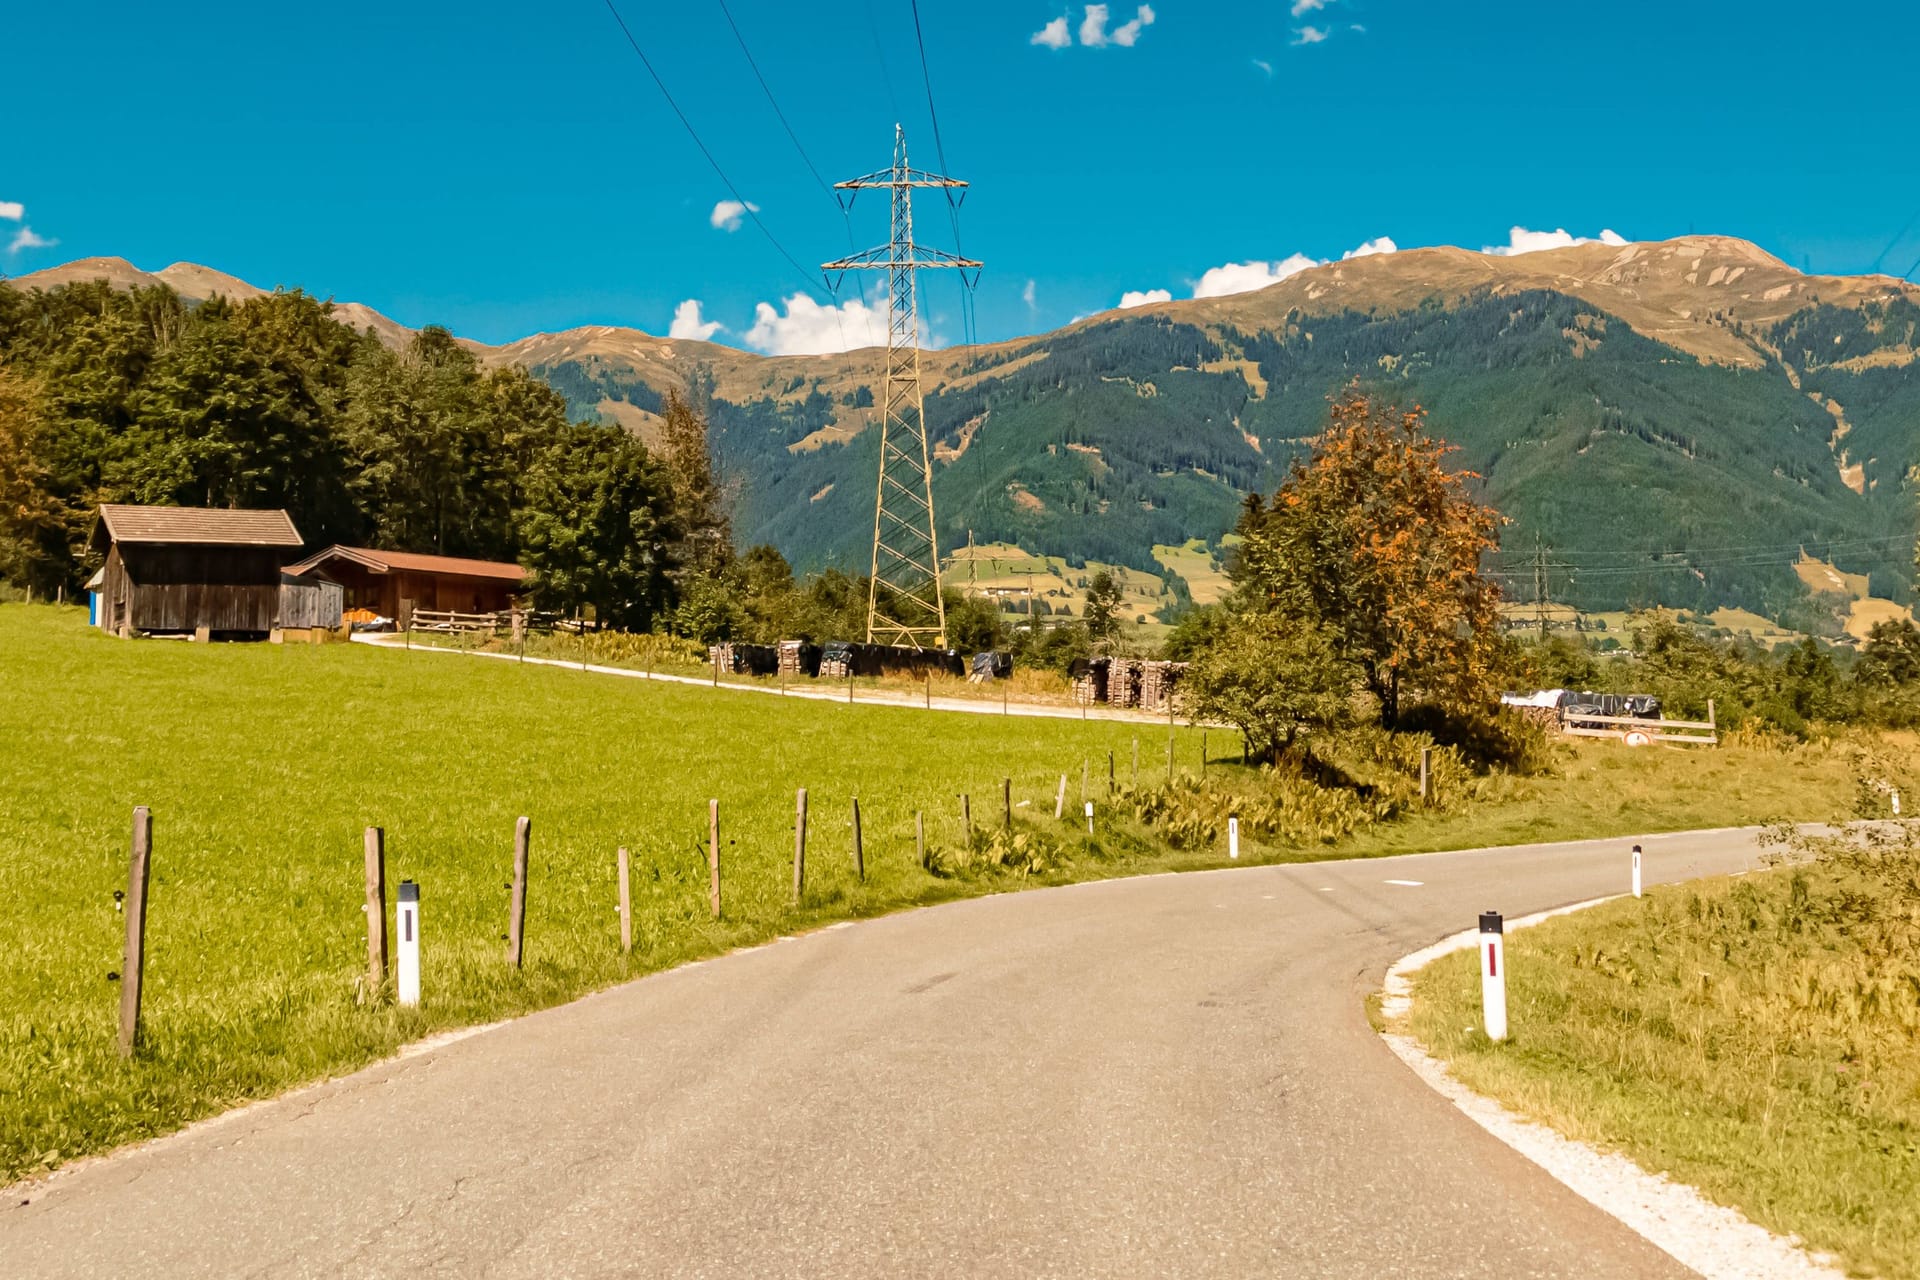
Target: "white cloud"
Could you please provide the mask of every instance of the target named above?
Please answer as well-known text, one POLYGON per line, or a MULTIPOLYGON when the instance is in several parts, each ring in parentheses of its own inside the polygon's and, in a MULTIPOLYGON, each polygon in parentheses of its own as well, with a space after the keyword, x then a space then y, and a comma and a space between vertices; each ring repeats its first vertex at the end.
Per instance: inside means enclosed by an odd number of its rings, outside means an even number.
POLYGON ((723 200, 716 203, 710 215, 710 225, 716 229, 732 232, 739 228, 745 215, 750 212, 757 213, 761 210, 754 203, 731 200, 723 200))
POLYGON ((1036 308, 1036 281, 1030 278, 1026 283, 1021 295, 1023 301, 1030 312, 1036 308))
POLYGON ((823 305, 805 294, 797 293, 784 299, 784 314, 771 303, 756 303, 754 324, 743 334, 746 345, 770 355, 823 354, 841 352, 875 344, 874 333, 885 333, 886 317, 883 307, 871 308, 861 299, 851 299, 837 306, 823 305))
POLYGON ((1563 228, 1547 231, 1535 231, 1516 225, 1510 228, 1509 243, 1504 246, 1483 245, 1481 252, 1492 255, 1509 256, 1586 244, 1597 243, 1618 246, 1628 244, 1627 240, 1610 229, 1603 229, 1597 239, 1572 235, 1563 228))
POLYGON ((716 321, 703 320, 701 312, 703 306, 698 299, 688 299, 677 304, 667 337, 675 339, 710 341, 715 333, 722 331, 723 325, 716 321))
POLYGON ((1138 7, 1135 18, 1114 30, 1111 38, 1114 43, 1123 47, 1132 47, 1137 41, 1144 27, 1152 25, 1156 16, 1151 6, 1143 4, 1138 7))
POLYGON ((1294 45, 1308 45, 1320 43, 1328 38, 1329 29, 1308 25, 1295 30, 1295 36, 1294 45))
POLYGON ((1269 78, 1273 77, 1274 71, 1271 62, 1261 59, 1255 58, 1251 60, 1253 65, 1260 70, 1269 78))
POLYGON ((58 241, 44 238, 35 233, 31 227, 23 226, 8 244, 8 253, 15 253, 28 249, 51 247, 58 244, 58 241))
POLYGON ((1072 42, 1067 17, 1061 16, 1050 21, 1042 29, 1031 36, 1030 44, 1057 50, 1070 46, 1072 42))
MULTIPOLYGON (((1226 264, 1208 269, 1195 284, 1193 296, 1197 298, 1217 297, 1255 291, 1312 268, 1329 264, 1328 260, 1314 258, 1298 252, 1278 261, 1252 261, 1226 264)), ((1380 236, 1343 253, 1341 261, 1398 252, 1398 246, 1390 237, 1380 236)))
POLYGON ((1085 8, 1085 15, 1079 29, 1079 37, 1081 45, 1091 47, 1099 47, 1109 43, 1106 28, 1109 17, 1109 7, 1105 4, 1087 4, 1085 8))
POLYGON ((1391 254, 1398 251, 1398 246, 1390 237, 1382 236, 1362 243, 1357 248, 1342 253, 1342 261, 1369 256, 1391 254))
POLYGON ((1103 47, 1111 44, 1129 48, 1136 44, 1144 28, 1155 23, 1156 14, 1150 5, 1143 4, 1139 6, 1133 19, 1109 32, 1106 26, 1111 18, 1108 4, 1086 4, 1079 30, 1079 41, 1083 47, 1103 47))
POLYGON ((1217 297, 1254 291, 1321 264, 1319 260, 1296 253, 1278 262, 1258 261, 1231 263, 1208 269, 1196 283, 1193 296, 1197 298, 1217 297))
POLYGON ((1291 16, 1297 19, 1308 13, 1324 9, 1333 0, 1294 0, 1290 9, 1291 16))
POLYGON ((25 206, 19 202, 0 201, 0 220, 19 221, 25 217, 25 206))
POLYGON ((1117 306, 1121 309, 1129 309, 1143 305, 1172 301, 1172 295, 1168 289, 1154 289, 1145 291, 1126 291, 1117 306))

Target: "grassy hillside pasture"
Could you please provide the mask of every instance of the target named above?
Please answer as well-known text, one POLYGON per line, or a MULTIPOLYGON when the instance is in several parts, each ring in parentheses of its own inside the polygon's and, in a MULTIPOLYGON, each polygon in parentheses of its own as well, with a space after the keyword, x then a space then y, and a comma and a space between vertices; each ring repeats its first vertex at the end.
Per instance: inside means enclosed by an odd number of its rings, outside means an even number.
MULTIPOLYGON (((1170 853, 1139 830, 1104 822, 1097 844, 1050 820, 1056 780, 1088 760, 1114 751, 1124 774, 1138 733, 1144 774, 1164 766, 1165 729, 1113 723, 983 716, 785 699, 451 655, 345 646, 252 646, 118 641, 86 629, 77 610, 7 605, 0 613, 0 1001, 0 1183, 372 1060, 423 1034, 533 1010, 648 971, 825 922, 1014 885, 1223 864, 1224 849, 1170 853), (362 829, 386 827, 390 880, 421 883, 425 1006, 412 1012, 363 1007, 362 829), (1029 882, 1005 873, 939 880, 915 861, 912 814, 925 810, 930 842, 952 849, 960 839, 957 793, 971 793, 976 824, 994 825, 1001 777, 1011 777, 1022 823, 1052 834, 1065 860, 1029 882), (125 1066, 113 1049, 123 926, 112 895, 125 886, 130 812, 139 803, 154 810, 145 1056, 125 1066), (512 828, 519 814, 534 820, 526 969, 516 975, 503 964, 512 828), (712 924, 705 901, 706 801, 723 800, 726 920, 712 924), (811 788, 810 888, 801 910, 788 907, 795 786, 811 788), (617 953, 615 848, 634 852, 635 954, 617 953), (848 802, 862 799, 868 880, 855 881, 849 859, 848 802)), ((1849 787, 1842 752, 1813 747, 1789 756, 1733 748, 1699 755, 1590 744, 1562 752, 1560 777, 1506 780, 1472 809, 1378 826, 1337 847, 1244 849, 1247 861, 1367 854, 1826 815, 1839 810, 1849 787)), ((1198 732, 1178 730, 1182 765, 1198 764, 1198 732)))
POLYGON ((1625 899, 1511 935, 1508 942, 1510 1040, 1495 1046, 1481 1032, 1478 969, 1471 949, 1448 956, 1418 975, 1409 1027, 1466 1084, 1577 1139, 1622 1151, 1644 1167, 1692 1185, 1771 1229, 1838 1255, 1855 1275, 1920 1276, 1920 964, 1913 884, 1920 848, 1910 843, 1890 850, 1876 875, 1839 861, 1653 890, 1644 900, 1625 899))

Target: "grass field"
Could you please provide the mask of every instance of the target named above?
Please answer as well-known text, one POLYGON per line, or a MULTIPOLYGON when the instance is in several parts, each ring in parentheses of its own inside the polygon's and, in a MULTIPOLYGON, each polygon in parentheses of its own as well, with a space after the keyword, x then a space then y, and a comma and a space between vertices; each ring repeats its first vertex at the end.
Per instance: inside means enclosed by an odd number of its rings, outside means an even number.
MULTIPOLYGON (((117 641, 85 628, 79 611, 6 605, 0 616, 0 986, 0 1183, 370 1060, 424 1034, 546 1006, 641 973, 816 924, 1020 884, 1222 864, 1219 848, 1175 853, 1103 812, 1097 842, 1050 818, 1056 782, 1093 761, 1095 799, 1108 750, 1125 770, 1138 735, 1144 772, 1164 768, 1165 729, 1092 721, 956 714, 767 697, 456 656, 344 646, 203 645, 117 641), (390 882, 419 881, 425 942, 424 1008, 363 1007, 362 828, 386 827, 390 882), (1044 875, 936 878, 917 863, 913 812, 925 811, 930 842, 951 850, 961 839, 957 794, 971 794, 976 825, 996 825, 1001 778, 1011 777, 1021 819, 1059 843, 1062 856, 1044 875), (130 812, 139 803, 155 813, 145 1055, 129 1066, 113 1052, 123 925, 112 895, 124 887, 130 812), (512 828, 518 814, 531 815, 534 833, 526 968, 514 974, 502 963, 512 828), (707 919, 704 854, 707 798, 722 800, 727 915, 719 925, 707 919), (795 787, 810 788, 809 891, 799 910, 788 906, 795 787), (615 848, 634 851, 636 948, 630 957, 616 949, 615 848), (850 871, 848 812, 860 796, 869 876, 863 884, 850 871)), ((1559 777, 1503 780, 1468 811, 1376 826, 1336 847, 1246 847, 1248 860, 1296 859, 1611 834, 1837 812, 1849 782, 1840 750, 1640 752, 1595 743, 1562 753, 1559 777)), ((1180 766, 1198 766, 1199 732, 1178 730, 1180 766)))
POLYGON ((1452 954, 1417 975, 1409 1029, 1466 1084, 1583 1141, 1622 1151, 1649 1170, 1667 1173, 1774 1230, 1841 1258, 1855 1275, 1920 1276, 1920 964, 1915 889, 1920 851, 1908 844, 1879 878, 1828 863, 1652 891, 1516 933, 1508 939, 1511 1039, 1496 1047, 1479 1033, 1479 974, 1472 950, 1452 954))

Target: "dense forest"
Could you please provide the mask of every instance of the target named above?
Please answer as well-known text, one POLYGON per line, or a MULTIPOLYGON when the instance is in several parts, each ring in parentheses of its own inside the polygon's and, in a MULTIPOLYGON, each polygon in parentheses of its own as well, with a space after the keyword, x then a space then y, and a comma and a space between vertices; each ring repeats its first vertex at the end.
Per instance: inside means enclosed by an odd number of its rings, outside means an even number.
MULTIPOLYGON (((1555 598, 1590 609, 1743 607, 1808 630, 1832 629, 1831 603, 1814 600, 1789 566, 1801 550, 1871 577, 1874 594, 1907 601, 1913 515, 1904 469, 1919 460, 1906 425, 1920 404, 1920 384, 1907 361, 1883 358, 1913 333, 1908 304, 1812 308, 1778 326, 1782 358, 1751 369, 1702 362, 1573 297, 1538 288, 1389 311, 1281 315, 1264 328, 1206 327, 1155 313, 1123 313, 980 353, 947 382, 929 387, 925 415, 939 455, 934 485, 944 547, 975 539, 1158 572, 1152 548, 1198 536, 1214 542, 1233 525, 1243 493, 1271 489, 1324 419, 1328 396, 1355 382, 1387 400, 1422 404, 1488 499, 1510 519, 1495 566, 1516 569, 1537 538, 1572 566, 1555 598), (1806 393, 1823 388, 1846 407, 1853 435, 1838 441, 1832 409, 1806 393), (1866 467, 1865 493, 1850 490, 1839 466, 1842 447, 1866 467)), ((794 448, 850 400, 799 379, 738 404, 715 396, 710 405, 717 456, 743 486, 737 521, 744 538, 776 544, 801 568, 863 564, 876 442, 871 432, 809 451, 794 448)), ((536 370, 584 414, 607 398, 649 409, 665 390, 616 365, 563 362, 536 370)))
POLYGON ((487 370, 442 328, 424 329, 400 352, 331 318, 328 306, 296 290, 233 304, 219 297, 191 307, 166 287, 120 291, 94 282, 26 292, 0 285, 0 580, 46 593, 77 588, 89 570, 84 547, 96 506, 103 502, 287 508, 310 547, 345 542, 489 559, 519 559, 533 570, 544 604, 569 611, 590 605, 601 619, 644 628, 674 602, 676 573, 698 563, 690 542, 713 519, 699 488, 705 469, 703 431, 683 432, 676 444, 701 456, 656 458, 627 432, 570 420, 562 396, 517 367, 487 370))
MULTIPOLYGON (((1247 493, 1270 491, 1324 420, 1328 397, 1355 383, 1387 402, 1422 405, 1482 497, 1509 518, 1489 565, 1526 601, 1535 540, 1563 567, 1549 584, 1554 600, 1588 610, 1743 607, 1800 630, 1833 634, 1844 601, 1812 596, 1790 566, 1802 551, 1869 578, 1872 594, 1909 601, 1919 380, 1913 356, 1920 311, 1903 299, 1807 307, 1749 336, 1764 361, 1754 369, 1702 362, 1569 295, 1536 288, 1391 309, 1315 314, 1283 309, 1238 328, 1147 312, 1113 313, 1051 334, 965 353, 926 388, 941 547, 974 540, 1166 575, 1153 548, 1202 537, 1218 550, 1247 493)), ((189 306, 163 288, 118 292, 96 283, 29 292, 0 287, 0 577, 50 588, 85 575, 77 548, 94 503, 109 499, 288 505, 310 541, 347 540, 528 561, 551 599, 632 598, 606 611, 641 617, 676 600, 686 534, 670 467, 600 417, 610 401, 658 422, 682 392, 705 425, 698 445, 723 477, 738 545, 771 544, 802 573, 866 569, 877 446, 867 352, 716 381, 699 344, 682 344, 665 373, 594 355, 552 358, 523 372, 432 328, 398 352, 329 319, 325 306, 298 293, 189 306)))

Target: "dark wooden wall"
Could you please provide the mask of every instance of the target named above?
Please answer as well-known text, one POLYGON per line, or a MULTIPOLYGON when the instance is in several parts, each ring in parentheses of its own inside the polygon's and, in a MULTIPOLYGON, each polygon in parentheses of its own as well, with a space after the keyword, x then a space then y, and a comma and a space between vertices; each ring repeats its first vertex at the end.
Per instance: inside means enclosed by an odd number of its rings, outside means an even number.
POLYGON ((413 609, 477 613, 498 612, 510 609, 515 590, 513 584, 493 580, 414 572, 379 574, 337 558, 326 563, 323 571, 343 584, 347 609, 366 608, 388 618, 399 618, 401 600, 409 600, 413 609))
POLYGON ((102 592, 107 629, 158 632, 191 632, 202 627, 214 632, 248 632, 264 634, 273 629, 279 601, 280 562, 288 553, 285 549, 244 547, 116 545, 109 550, 102 592))

